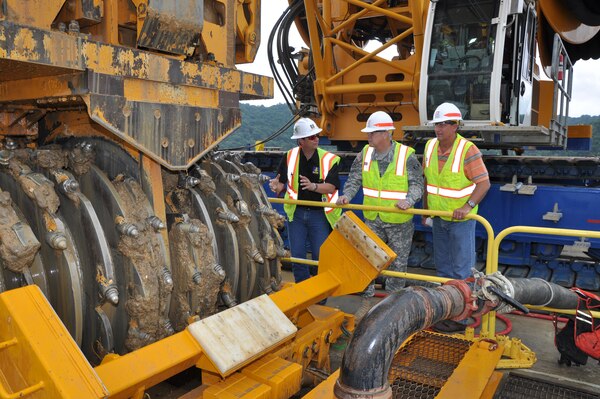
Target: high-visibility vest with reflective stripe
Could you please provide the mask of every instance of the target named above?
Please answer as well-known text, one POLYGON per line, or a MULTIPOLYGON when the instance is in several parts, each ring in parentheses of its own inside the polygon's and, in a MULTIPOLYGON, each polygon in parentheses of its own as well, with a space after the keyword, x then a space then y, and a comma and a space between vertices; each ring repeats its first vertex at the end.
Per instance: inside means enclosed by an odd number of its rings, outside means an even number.
MULTIPOLYGON (((427 203, 428 209, 447 211, 451 212, 456 209, 462 207, 470 197, 474 190, 476 185, 467 178, 464 172, 464 161, 468 150, 473 144, 458 134, 450 154, 441 172, 439 171, 438 156, 438 151, 439 143, 437 138, 432 139, 427 142, 425 149, 423 163, 425 177, 427 181, 427 203)), ((470 212, 476 214, 478 209, 478 205, 470 212)), ((442 217, 446 220, 453 220, 448 217, 442 217)))
MULTIPOLYGON (((387 169, 381 177, 378 162, 372 159, 374 151, 373 147, 366 145, 363 150, 363 165, 362 172, 363 194, 363 205, 374 206, 394 207, 398 200, 407 198, 408 184, 407 161, 409 156, 415 152, 412 148, 398 143, 394 141, 394 156, 387 169)), ((372 221, 379 215, 381 220, 388 223, 403 223, 413 219, 411 214, 390 213, 386 212, 364 211, 364 217, 372 221)))
MULTIPOLYGON (((285 199, 298 200, 299 182, 299 165, 300 147, 296 147, 287 152, 287 178, 285 199)), ((317 152, 319 159, 319 166, 320 181, 325 181, 332 167, 340 162, 340 157, 330 152, 317 147, 317 152)), ((343 209, 337 208, 324 207, 324 211, 329 224, 333 227, 341 215, 343 209)), ((322 194, 322 201, 330 203, 336 203, 338 196, 337 188, 332 194, 322 194)), ((288 221, 292 221, 296 207, 294 204, 284 204, 284 210, 288 217, 288 221)))

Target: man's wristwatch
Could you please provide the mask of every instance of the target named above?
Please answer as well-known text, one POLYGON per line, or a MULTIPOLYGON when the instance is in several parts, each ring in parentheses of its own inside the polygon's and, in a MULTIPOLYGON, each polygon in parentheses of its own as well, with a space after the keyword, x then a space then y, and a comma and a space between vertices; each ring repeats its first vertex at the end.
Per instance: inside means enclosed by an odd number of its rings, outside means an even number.
POLYGON ((473 201, 469 199, 467 202, 467 203, 471 208, 475 208, 477 204, 473 201))

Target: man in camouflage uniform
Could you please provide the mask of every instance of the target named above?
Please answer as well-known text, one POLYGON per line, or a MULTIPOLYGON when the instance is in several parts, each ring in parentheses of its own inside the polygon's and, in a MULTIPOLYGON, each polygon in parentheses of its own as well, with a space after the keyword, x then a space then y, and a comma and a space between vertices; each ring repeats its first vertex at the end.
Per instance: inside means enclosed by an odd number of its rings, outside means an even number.
MULTIPOLYGON (((337 204, 348 204, 359 190, 363 186, 364 204, 396 207, 403 210, 413 207, 423 196, 424 183, 421 166, 412 148, 401 145, 392 139, 393 122, 390 116, 384 112, 378 111, 370 116, 366 126, 362 131, 368 134, 368 145, 359 153, 354 161, 348 178, 344 186, 344 195, 339 197, 337 204)), ((414 227, 411 215, 373 212, 365 212, 365 222, 398 256, 387 270, 405 272, 407 267, 407 261, 411 246, 414 227)), ((386 277, 385 291, 393 292, 405 287, 405 279, 386 277)), ((366 299, 374 296, 374 284, 371 284, 361 295, 366 299)), ((370 306, 363 301, 361 308, 355 315, 358 320, 361 310, 367 311, 370 306)))

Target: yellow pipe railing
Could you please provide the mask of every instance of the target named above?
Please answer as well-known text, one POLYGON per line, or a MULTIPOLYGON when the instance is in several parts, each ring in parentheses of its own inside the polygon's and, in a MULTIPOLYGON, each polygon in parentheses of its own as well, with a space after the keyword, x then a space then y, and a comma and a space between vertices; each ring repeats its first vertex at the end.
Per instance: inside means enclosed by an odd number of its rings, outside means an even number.
MULTIPOLYGON (((431 282, 436 282, 442 284, 452 279, 447 278, 427 275, 417 274, 405 272, 400 272, 385 270, 380 273, 380 274, 385 276, 431 282)), ((557 313, 573 315, 576 315, 576 310, 560 309, 538 306, 526 305, 529 309, 544 311, 552 313, 557 313)), ((292 257, 279 258, 283 262, 303 264, 314 266, 318 266, 318 261, 292 257)), ((595 311, 591 311, 592 317, 600 319, 600 312, 595 311)))
POLYGON ((384 270, 380 274, 387 276, 394 277, 424 281, 431 282, 441 283, 442 284, 449 281, 453 279, 441 277, 428 275, 417 274, 405 272, 398 272, 394 271, 384 270))
MULTIPOLYGON (((379 274, 386 276, 423 281, 441 283, 442 284, 452 279, 442 277, 427 275, 410 273, 406 272, 399 272, 386 270, 382 270, 379 274)), ((279 259, 282 262, 292 263, 303 264, 311 266, 318 266, 319 262, 318 261, 293 257, 284 257, 279 259)))
MULTIPOLYGON (((339 205, 330 203, 314 201, 293 200, 269 197, 270 203, 285 204, 290 204, 302 206, 327 207, 348 209, 353 210, 411 214, 416 215, 429 216, 452 217, 452 212, 431 210, 427 209, 416 209, 412 208, 407 210, 401 210, 397 208, 393 208, 380 206, 370 206, 354 204, 339 205)), ((488 243, 486 259, 486 274, 491 268, 490 261, 492 258, 492 250, 495 237, 491 224, 484 218, 479 215, 473 214, 468 214, 466 218, 476 220, 484 226, 488 236, 488 243)))
MULTIPOLYGON (((549 235, 577 237, 600 238, 600 232, 596 231, 584 230, 553 228, 526 226, 512 226, 501 231, 497 236, 494 242, 492 251, 493 257, 490 263, 493 268, 489 271, 493 273, 496 271, 498 266, 500 245, 503 239, 509 235, 515 233, 523 233, 549 235)), ((527 306, 528 308, 548 311, 554 313, 569 314, 574 315, 576 310, 569 310, 549 308, 545 307, 527 306)), ((490 317, 488 321, 488 331, 495 331, 495 317, 490 317)), ((600 312, 593 312, 593 317, 600 317, 600 312)))
MULTIPOLYGON (((504 230, 495 237, 492 227, 487 220, 478 215, 468 214, 467 219, 475 219, 485 227, 488 237, 486 263, 486 274, 492 274, 498 270, 500 242, 507 236, 514 233, 523 233, 577 237, 600 238, 600 232, 595 231, 563 229, 527 226, 514 226, 504 230)), ((370 206, 354 204, 340 205, 321 202, 290 200, 275 198, 269 198, 270 203, 292 204, 304 206, 327 207, 341 208, 354 210, 412 214, 416 215, 452 217, 452 212, 421 209, 409 209, 405 211, 395 208, 376 206, 370 206)), ((381 271, 382 275, 443 283, 451 279, 434 276, 430 276, 401 272, 381 271)), ((495 320, 495 312, 491 312, 483 316, 481 326, 481 336, 494 338, 496 325, 495 320)), ((531 309, 557 313, 575 315, 575 310, 569 310, 527 305, 531 309)), ((296 258, 285 258, 281 260, 312 265, 318 265, 317 261, 304 260, 296 258)), ((593 317, 600 318, 600 312, 592 311, 593 317)))
MULTIPOLYGON (((556 313, 572 315, 576 315, 577 310, 573 309, 560 309, 545 307, 540 306, 526 305, 529 309, 544 311, 552 313, 556 313)), ((590 311, 590 312, 594 318, 599 319, 600 319, 600 311, 590 311)))
MULTIPOLYGON (((327 207, 341 208, 354 210, 412 214, 415 215, 452 217, 452 212, 444 211, 439 211, 424 209, 416 209, 412 208, 407 210, 401 210, 397 208, 392 208, 380 206, 370 206, 354 204, 340 205, 314 201, 292 200, 288 199, 274 198, 270 197, 269 200, 271 203, 286 204, 291 204, 304 206, 327 207)), ((492 267, 490 262, 493 258, 492 254, 493 244, 495 240, 493 229, 489 222, 481 216, 473 214, 468 214, 466 219, 472 219, 476 220, 483 225, 486 230, 488 237, 486 263, 486 274, 491 273, 492 267)), ((489 316, 485 314, 482 318, 481 329, 482 336, 495 336, 495 330, 488 330, 489 321, 488 320, 489 316)), ((494 268, 497 270, 497 266, 494 268)))

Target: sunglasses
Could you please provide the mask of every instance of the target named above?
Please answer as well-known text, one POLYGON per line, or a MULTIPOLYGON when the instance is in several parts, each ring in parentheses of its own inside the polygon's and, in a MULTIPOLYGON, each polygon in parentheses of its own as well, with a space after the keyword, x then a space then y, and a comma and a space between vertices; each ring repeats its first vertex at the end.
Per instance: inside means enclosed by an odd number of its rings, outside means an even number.
POLYGON ((314 136, 310 136, 303 139, 308 140, 314 141, 312 140, 318 140, 319 136, 318 138, 318 135, 312 135, 314 136))
POLYGON ((390 131, 386 130, 376 130, 378 131, 369 132, 366 134, 371 135, 377 133, 387 133, 390 131))
POLYGON ((449 125, 456 125, 456 122, 452 121, 442 121, 444 122, 440 122, 434 123, 434 126, 438 126, 449 125))

